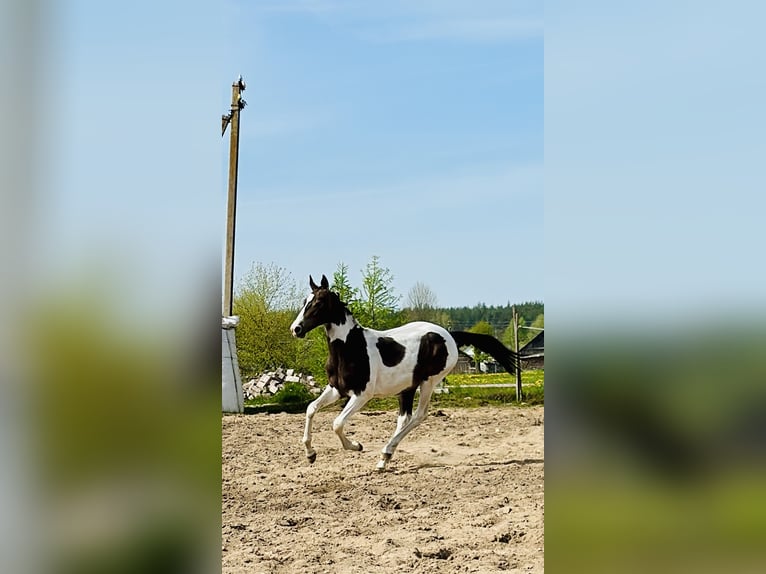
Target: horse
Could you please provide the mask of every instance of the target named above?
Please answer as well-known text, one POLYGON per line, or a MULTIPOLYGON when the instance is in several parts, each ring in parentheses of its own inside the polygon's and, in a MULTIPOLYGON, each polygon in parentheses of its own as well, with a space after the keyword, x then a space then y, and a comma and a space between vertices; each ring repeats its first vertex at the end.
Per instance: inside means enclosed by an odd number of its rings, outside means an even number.
POLYGON ((307 406, 303 444, 308 462, 314 464, 317 454, 312 445, 312 421, 317 411, 345 397, 348 401, 332 425, 345 450, 363 451, 363 444, 348 439, 343 431, 345 423, 372 398, 399 395, 399 411, 395 433, 383 448, 376 469, 383 472, 401 441, 425 419, 433 390, 456 365, 459 347, 470 345, 490 355, 510 373, 515 373, 519 363, 517 355, 493 336, 462 331, 450 331, 434 323, 418 321, 382 331, 366 328, 359 324, 337 293, 331 290, 325 274, 317 286, 310 274, 309 281, 311 291, 289 329, 294 337, 301 338, 318 326, 324 325, 329 352, 326 368, 328 384, 318 397, 307 406), (418 388, 420 393, 417 409, 413 415, 414 396, 418 388))

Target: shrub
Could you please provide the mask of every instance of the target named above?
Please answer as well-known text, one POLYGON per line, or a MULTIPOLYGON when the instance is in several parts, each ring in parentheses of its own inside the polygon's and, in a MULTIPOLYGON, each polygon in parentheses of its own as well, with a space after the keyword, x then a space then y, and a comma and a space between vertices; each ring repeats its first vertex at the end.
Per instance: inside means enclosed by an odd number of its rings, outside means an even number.
POLYGON ((315 397, 302 383, 288 382, 273 396, 273 401, 279 404, 289 404, 311 402, 315 397))

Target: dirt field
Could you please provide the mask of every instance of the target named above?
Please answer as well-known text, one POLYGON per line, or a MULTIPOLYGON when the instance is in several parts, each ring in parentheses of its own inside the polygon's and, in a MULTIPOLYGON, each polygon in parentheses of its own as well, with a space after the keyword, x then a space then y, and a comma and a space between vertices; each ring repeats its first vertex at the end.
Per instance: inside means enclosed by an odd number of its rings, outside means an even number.
POLYGON ((264 573, 499 572, 543 572, 544 474, 543 435, 543 408, 485 407, 477 409, 449 409, 434 412, 402 442, 385 474, 374 471, 379 452, 395 428, 396 412, 357 414, 346 427, 349 437, 364 444, 364 452, 344 452, 330 425, 338 411, 320 411, 315 418, 313 443, 318 460, 311 466, 305 458, 301 441, 305 416, 291 414, 223 415, 222 506, 222 572, 227 573, 264 573))

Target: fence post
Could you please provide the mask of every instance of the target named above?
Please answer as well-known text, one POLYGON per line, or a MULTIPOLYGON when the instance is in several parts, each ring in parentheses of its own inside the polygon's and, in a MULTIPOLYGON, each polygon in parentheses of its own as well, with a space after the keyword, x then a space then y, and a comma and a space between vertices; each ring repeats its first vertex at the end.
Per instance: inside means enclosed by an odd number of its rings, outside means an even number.
POLYGON ((514 304, 512 308, 512 316, 514 332, 514 351, 518 359, 518 363, 516 371, 516 399, 519 404, 522 400, 522 379, 521 372, 522 368, 521 364, 521 360, 519 356, 518 315, 514 304))

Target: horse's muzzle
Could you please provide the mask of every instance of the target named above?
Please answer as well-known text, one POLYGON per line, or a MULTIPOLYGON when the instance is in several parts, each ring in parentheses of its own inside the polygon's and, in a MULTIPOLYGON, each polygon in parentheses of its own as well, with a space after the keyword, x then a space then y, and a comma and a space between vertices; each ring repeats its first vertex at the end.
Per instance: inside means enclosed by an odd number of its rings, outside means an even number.
POLYGON ((305 336, 305 332, 300 324, 297 325, 292 328, 292 333, 294 337, 300 338, 304 338, 305 336))

